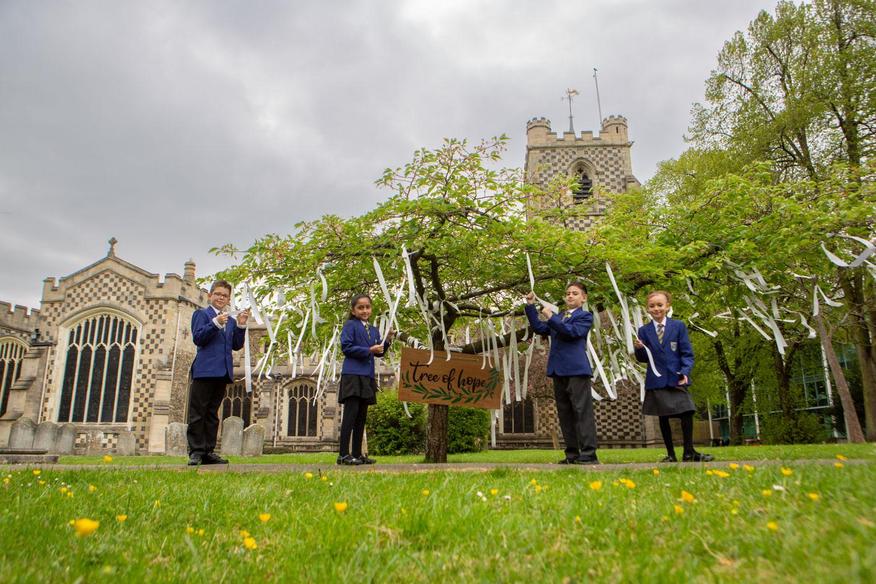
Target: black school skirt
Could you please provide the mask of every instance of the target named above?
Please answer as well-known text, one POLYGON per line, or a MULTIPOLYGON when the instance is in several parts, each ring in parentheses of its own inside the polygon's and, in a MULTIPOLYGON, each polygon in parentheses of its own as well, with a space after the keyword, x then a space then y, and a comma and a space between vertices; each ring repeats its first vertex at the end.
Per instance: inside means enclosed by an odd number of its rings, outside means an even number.
POLYGON ((680 387, 668 388, 646 390, 642 408, 643 414, 657 416, 672 416, 684 414, 690 412, 695 412, 696 408, 689 392, 686 388, 680 387))
POLYGON ((338 396, 338 402, 342 404, 349 398, 354 397, 362 399, 366 404, 371 405, 376 404, 376 394, 378 390, 375 378, 369 376, 350 374, 342 374, 340 384, 338 396))

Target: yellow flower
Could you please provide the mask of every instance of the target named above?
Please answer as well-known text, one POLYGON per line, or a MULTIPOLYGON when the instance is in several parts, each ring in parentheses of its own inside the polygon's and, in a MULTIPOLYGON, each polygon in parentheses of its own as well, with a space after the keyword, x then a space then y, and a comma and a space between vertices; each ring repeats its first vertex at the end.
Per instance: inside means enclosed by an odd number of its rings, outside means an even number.
POLYGON ((660 474, 660 470, 655 468, 653 469, 652 470, 652 474, 655 476, 659 476, 660 474))
POLYGON ((38 476, 41 474, 41 470, 39 469, 35 469, 32 471, 34 476, 38 476))
POLYGON ((730 513, 733 515, 738 515, 738 509, 734 508, 735 509, 731 509, 730 513))
POLYGON ((189 526, 187 526, 186 529, 186 533, 189 534, 193 534, 195 531, 193 527, 189 526))
POLYGON ((75 520, 71 519, 71 521, 70 519, 68 523, 71 527, 72 526, 75 524, 75 520))
POLYGON ((67 492, 66 494, 68 498, 72 498, 74 495, 72 490, 68 491, 67 492))
POLYGON ((39 479, 38 484, 42 486, 46 484, 46 481, 44 480, 40 480, 39 479))
POLYGON ((250 537, 250 533, 248 531, 244 530, 240 530, 239 533, 240 537, 245 538, 246 538, 250 537))
POLYGON ((88 491, 89 493, 93 493, 97 491, 97 487, 93 485, 89 485, 88 487, 88 491))
POLYGON ((746 472, 752 473, 755 471, 755 467, 754 467, 750 465, 746 464, 742 466, 746 472))
POLYGON ((161 504, 160 500, 155 500, 153 506, 155 508, 160 508, 161 504))
POLYGON ((842 454, 836 454, 836 458, 841 461, 845 461, 849 459, 844 455, 842 454))
POLYGON ((263 513, 259 514, 259 520, 264 523, 268 522, 271 518, 271 515, 267 513, 263 513))
POLYGON ((739 464, 735 463, 731 463, 728 465, 731 470, 738 470, 739 468, 739 464))
POLYGON ((838 462, 834 463, 835 468, 836 468, 840 469, 844 467, 844 464, 841 462, 838 462))
POLYGON ((248 550, 254 550, 258 547, 255 539, 251 537, 246 537, 243 541, 243 546, 248 550))
POLYGON ((534 479, 533 479, 528 483, 531 485, 537 485, 538 483, 538 481, 534 479))
POLYGON ((86 518, 79 518, 74 521, 73 526, 77 536, 82 537, 90 535, 97 530, 100 522, 86 518))
POLYGON ((9 484, 11 479, 8 477, 4 477, 3 479, 3 483, 4 485, 8 485, 9 484))
POLYGON ((496 496, 499 492, 500 491, 496 488, 491 488, 490 491, 490 493, 492 496, 496 496))
POLYGON ((602 488, 603 484, 601 480, 597 480, 592 482, 591 483, 590 481, 589 486, 591 490, 598 491, 602 488))
POLYGON ((542 491, 543 487, 540 485, 536 484, 534 488, 536 493, 540 493, 542 491))
POLYGON ((820 495, 815 492, 811 492, 806 495, 813 501, 817 501, 820 499, 820 495))
POLYGON ((786 476, 790 476, 793 474, 793 470, 789 468, 783 467, 782 466, 781 471, 782 475, 786 476))
POLYGON ((327 475, 323 475, 319 478, 323 481, 327 481, 328 479, 327 475))
POLYGON ((201 528, 197 530, 197 535, 203 537, 205 533, 205 530, 202 528, 201 528))
POLYGON ((633 489, 637 486, 636 485, 633 481, 625 478, 622 478, 617 481, 625 486, 629 489, 633 489))
POLYGON ((774 521, 769 521, 766 526, 769 530, 774 531, 778 531, 779 527, 778 523, 774 521))
POLYGON ((681 506, 677 504, 674 505, 674 510, 676 514, 680 515, 684 513, 684 508, 681 506))
POLYGON ((720 470, 716 470, 712 473, 715 475, 721 478, 726 478, 730 476, 730 474, 725 471, 720 470))
POLYGON ((767 489, 763 489, 765 490, 762 490, 762 496, 765 497, 771 497, 772 495, 772 491, 767 489))
POLYGON ((582 522, 581 517, 576 515, 574 520, 576 524, 581 524, 582 522))
POLYGON ((68 492, 68 488, 65 486, 64 486, 59 489, 60 494, 64 495, 68 492))
POLYGON ((421 492, 422 496, 426 497, 429 496, 430 492, 430 490, 428 489, 423 489, 421 492))
POLYGON ((714 471, 710 469, 707 469, 705 472, 706 475, 711 476, 714 474, 714 471))
POLYGON ((107 454, 103 456, 103 462, 108 463, 112 462, 113 459, 112 456, 111 456, 107 454))
POLYGON ((334 507, 337 512, 341 513, 345 512, 348 507, 348 503, 346 502, 334 502, 334 507))
POLYGON ((685 502, 686 503, 693 503, 696 499, 694 495, 687 491, 686 490, 682 490, 681 495, 681 501, 685 502))
POLYGON ((128 516, 125 514, 120 514, 116 516, 116 518, 117 522, 122 523, 123 523, 127 520, 128 516))
POLYGON ((313 474, 312 472, 305 472, 304 475, 305 479, 310 480, 312 479, 314 475, 313 474))

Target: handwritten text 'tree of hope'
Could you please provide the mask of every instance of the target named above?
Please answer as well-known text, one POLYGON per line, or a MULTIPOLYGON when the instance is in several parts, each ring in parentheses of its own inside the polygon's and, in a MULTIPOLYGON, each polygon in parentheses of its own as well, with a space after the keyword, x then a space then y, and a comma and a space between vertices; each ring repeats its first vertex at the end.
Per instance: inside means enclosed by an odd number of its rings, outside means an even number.
POLYGON ((427 368, 426 364, 417 361, 415 362, 410 362, 409 366, 413 368, 412 375, 412 379, 413 383, 424 381, 434 384, 440 383, 446 385, 447 390, 453 390, 454 386, 460 390, 475 391, 485 385, 485 380, 481 378, 464 375, 464 369, 457 370, 456 368, 452 368, 448 373, 442 375, 429 373, 428 371, 420 371, 420 368, 427 368))

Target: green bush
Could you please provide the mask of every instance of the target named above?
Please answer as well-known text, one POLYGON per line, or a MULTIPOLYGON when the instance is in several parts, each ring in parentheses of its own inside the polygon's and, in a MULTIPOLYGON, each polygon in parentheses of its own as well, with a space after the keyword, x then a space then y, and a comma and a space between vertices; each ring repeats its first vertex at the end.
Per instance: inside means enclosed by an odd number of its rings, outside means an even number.
POLYGON ((450 407, 448 423, 448 453, 478 452, 485 449, 488 443, 490 427, 489 411, 482 409, 455 407, 450 407))
POLYGON ((806 412, 802 412, 791 420, 785 419, 779 414, 767 415, 762 418, 761 429, 761 437, 765 444, 785 444, 818 443, 826 441, 831 435, 816 415, 806 412))
POLYGON ((424 452, 426 432, 426 410, 423 404, 409 403, 408 408, 413 418, 408 418, 395 390, 385 390, 377 393, 377 404, 369 407, 367 425, 368 442, 370 454, 383 455, 417 454, 424 452))

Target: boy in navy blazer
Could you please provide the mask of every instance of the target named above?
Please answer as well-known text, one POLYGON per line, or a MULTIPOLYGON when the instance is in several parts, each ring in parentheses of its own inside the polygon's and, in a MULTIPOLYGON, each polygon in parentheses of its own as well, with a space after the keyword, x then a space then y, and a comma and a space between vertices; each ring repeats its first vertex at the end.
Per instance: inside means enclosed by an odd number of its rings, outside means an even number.
POLYGON ((187 440, 189 449, 189 465, 210 464, 227 464, 227 460, 222 458, 214 452, 219 424, 218 409, 225 396, 226 385, 233 379, 232 351, 241 349, 244 344, 246 324, 249 316, 249 310, 240 312, 236 320, 223 311, 229 304, 232 289, 230 284, 222 279, 213 283, 208 297, 210 305, 193 313, 191 327, 193 341, 197 347, 197 353, 191 368, 191 381, 189 397, 187 440))
POLYGON ((547 375, 553 379, 557 411, 565 444, 565 457, 559 464, 598 464, 596 431, 591 390, 592 371, 587 355, 587 338, 593 322, 593 314, 581 308, 588 297, 584 283, 574 282, 567 286, 565 298, 567 311, 561 315, 556 314, 547 306, 541 312, 548 320, 540 321, 535 305, 535 294, 531 291, 526 297, 525 311, 531 326, 536 333, 550 335, 551 345, 547 367, 547 375))
POLYGON ((694 364, 694 354, 684 322, 668 318, 667 314, 671 306, 671 296, 667 291, 652 291, 647 298, 647 310, 653 321, 638 329, 638 338, 634 340, 635 356, 639 362, 649 363, 646 347, 650 350, 659 378, 649 364, 646 375, 643 414, 658 416, 662 437, 668 454, 661 462, 677 462, 668 418, 680 418, 684 443, 683 461, 713 461, 713 456, 695 451, 693 445, 693 415, 696 409, 688 389, 690 382, 690 374, 694 364))

